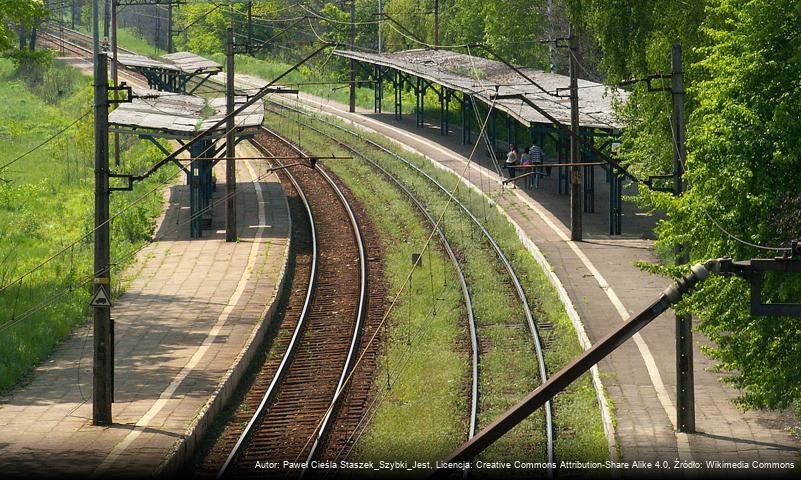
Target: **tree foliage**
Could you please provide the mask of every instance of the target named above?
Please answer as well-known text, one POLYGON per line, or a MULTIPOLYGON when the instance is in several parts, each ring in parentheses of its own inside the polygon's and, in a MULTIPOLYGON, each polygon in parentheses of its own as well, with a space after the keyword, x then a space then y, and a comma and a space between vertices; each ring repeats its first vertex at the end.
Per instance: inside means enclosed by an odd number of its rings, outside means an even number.
POLYGON ((17 33, 15 30, 27 31, 39 25, 46 13, 43 0, 0 0, 0 52, 7 54, 12 47, 17 33))
MULTIPOLYGON (((671 253, 676 245, 685 245, 694 261, 726 255, 741 259, 770 256, 776 253, 753 248, 733 238, 719 227, 748 242, 765 246, 787 246, 790 239, 801 236, 799 185, 801 181, 801 126, 797 121, 801 113, 801 3, 791 0, 666 0, 662 2, 593 0, 583 1, 582 19, 603 50, 603 64, 612 79, 669 70, 671 43, 683 43, 688 115, 687 130, 687 192, 677 199, 668 194, 643 192, 640 199, 643 204, 667 212, 668 218, 657 226, 659 250, 671 253)), ((790 318, 763 318, 750 316, 748 286, 743 280, 713 278, 680 307, 700 317, 700 329, 715 343, 708 351, 730 383, 742 390, 741 403, 753 407, 781 407, 801 403, 801 349, 797 340, 801 331, 801 320, 790 318)), ((628 125, 624 136, 625 159, 640 176, 669 172, 672 155, 669 94, 648 92, 640 85, 622 113, 628 125)), ((801 301, 801 283, 797 277, 779 276, 766 278, 765 301, 801 301)))

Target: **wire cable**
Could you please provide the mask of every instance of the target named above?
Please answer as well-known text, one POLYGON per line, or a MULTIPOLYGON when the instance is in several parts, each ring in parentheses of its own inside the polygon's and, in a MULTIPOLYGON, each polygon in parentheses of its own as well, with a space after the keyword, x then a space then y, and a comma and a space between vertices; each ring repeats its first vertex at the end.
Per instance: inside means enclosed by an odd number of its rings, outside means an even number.
POLYGON ((71 123, 36 146, 1 166, 0 167, 0 171, 33 153, 64 133, 83 119, 93 112, 92 110, 88 110, 71 123))
MULTIPOLYGON (((338 395, 335 396, 330 405, 301 450, 295 461, 299 460, 303 453, 316 436, 325 418, 330 414, 337 402, 341 393, 350 382, 354 373, 366 354, 369 348, 374 342, 393 309, 397 304, 401 296, 406 289, 409 283, 417 265, 416 264, 411 267, 404 280, 393 297, 380 322, 376 327, 374 332, 366 344, 363 351, 351 369, 350 373, 342 384, 343 388, 338 395)), ((456 182, 438 217, 436 222, 429 233, 426 240, 419 251, 424 251, 429 247, 431 242, 439 227, 442 223, 446 214, 452 205, 455 199, 455 195, 460 189, 462 182, 456 182)), ((477 140, 473 147, 471 152, 465 165, 465 170, 469 168, 473 160, 473 157, 478 149, 479 141, 477 140)), ((494 108, 495 103, 493 100, 486 118, 482 124, 482 132, 486 127, 490 116, 494 108)), ((460 174, 464 176, 464 170, 460 174)))
MULTIPOLYGON (((23 312, 19 317, 13 317, 4 323, 0 324, 0 334, 24 320, 30 317, 38 311, 50 305, 57 300, 65 295, 91 283, 97 275, 108 273, 119 264, 131 258, 152 244, 168 234, 175 232, 178 228, 210 211, 213 207, 222 203, 236 195, 240 194, 244 190, 238 189, 236 191, 225 194, 220 198, 210 203, 207 207, 196 212, 180 222, 165 230, 159 231, 157 235, 137 248, 116 259, 116 263, 108 265, 99 271, 93 273, 82 280, 67 286, 57 293, 45 300, 23 312)), ((272 169, 254 179, 251 183, 255 183, 260 181, 275 172, 272 169)))

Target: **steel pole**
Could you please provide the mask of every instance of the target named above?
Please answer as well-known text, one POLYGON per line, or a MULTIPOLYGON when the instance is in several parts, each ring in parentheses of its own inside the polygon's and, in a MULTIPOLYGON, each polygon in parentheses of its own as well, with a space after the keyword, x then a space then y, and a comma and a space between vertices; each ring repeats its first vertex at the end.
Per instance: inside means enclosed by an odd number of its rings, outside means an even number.
POLYGON ((247 52, 248 54, 252 53, 253 26, 252 19, 252 1, 248 2, 247 11, 247 21, 248 23, 247 28, 247 52))
POLYGON ((383 9, 382 0, 378 0, 378 54, 382 53, 382 35, 383 9))
POLYGON ((227 36, 226 95, 227 105, 226 112, 228 116, 226 124, 226 218, 226 242, 233 242, 237 240, 236 195, 236 176, 235 145, 235 121, 233 113, 235 108, 234 69, 234 44, 233 21, 233 7, 231 7, 231 25, 228 29, 227 36))
MULTIPOLYGON (((680 432, 689 433, 695 433, 694 383, 692 326, 692 317, 688 314, 676 314, 676 361, 677 383, 677 427, 680 432)), ((677 197, 683 193, 683 183, 682 179, 686 157, 686 149, 684 105, 684 93, 681 44, 674 44, 672 50, 672 64, 671 85, 672 107, 673 163, 674 192, 677 197)), ((682 265, 688 262, 688 256, 683 244, 678 244, 675 249, 675 265, 682 265)))
POLYGON ((551 73, 557 73, 556 54, 556 48, 553 31, 553 27, 554 23, 553 18, 553 0, 547 0, 547 6, 548 32, 548 42, 549 58, 551 70, 551 73))
POLYGON ((167 31, 167 53, 174 53, 174 46, 172 34, 173 32, 173 5, 172 1, 168 4, 167 17, 168 28, 167 31))
MULTIPOLYGON (((100 51, 99 34, 99 0, 93 0, 94 96, 94 121, 95 160, 94 164, 95 184, 94 280, 93 295, 97 295, 103 289, 110 296, 110 255, 108 149, 108 142, 107 55, 100 51)), ((112 421, 112 375, 113 363, 112 352, 113 340, 111 330, 111 316, 110 305, 93 306, 93 341, 94 345, 93 364, 93 425, 109 425, 112 421)))
MULTIPOLYGON (((570 137, 570 162, 574 164, 581 163, 580 145, 578 138, 580 132, 578 86, 579 65, 577 57, 579 50, 578 37, 571 26, 569 41, 570 60, 569 64, 571 121, 571 129, 576 135, 570 137)), ((571 214, 570 218, 571 240, 576 241, 581 241, 583 236, 582 229, 581 177, 582 176, 581 167, 573 166, 570 170, 570 208, 571 214)))
POLYGON ((103 30, 104 34, 103 36, 105 40, 109 40, 110 18, 110 10, 109 6, 110 0, 104 0, 103 13, 103 30))
MULTIPOLYGON (((118 51, 117 22, 117 4, 118 0, 111 0, 111 42, 112 52, 111 71, 112 83, 115 88, 114 91, 114 99, 116 102, 119 98, 119 94, 116 88, 118 85, 118 63, 117 59, 118 51)), ((120 166, 120 146, 119 135, 116 131, 113 135, 114 141, 114 160, 115 166, 120 166)))
POLYGON ((440 44, 439 21, 439 0, 435 0, 434 7, 434 49, 437 50, 440 44))
MULTIPOLYGON (((356 63, 355 59, 350 58, 350 67, 349 78, 350 82, 349 89, 349 112, 356 112, 356 88, 355 83, 356 63)), ((355 8, 356 0, 350 0, 350 14, 351 18, 350 33, 350 48, 352 51, 355 47, 355 38, 356 34, 355 25, 355 8)))

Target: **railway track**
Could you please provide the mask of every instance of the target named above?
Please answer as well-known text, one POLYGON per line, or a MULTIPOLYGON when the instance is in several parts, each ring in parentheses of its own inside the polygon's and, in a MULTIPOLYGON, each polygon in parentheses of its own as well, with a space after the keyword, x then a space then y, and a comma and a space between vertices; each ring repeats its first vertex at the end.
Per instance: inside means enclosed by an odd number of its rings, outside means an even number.
MULTIPOLYGON (((44 25, 50 30, 40 30, 38 35, 43 36, 49 42, 60 48, 62 41, 65 47, 65 50, 85 56, 91 57, 92 53, 92 44, 93 40, 91 36, 82 32, 63 27, 57 25, 44 25)), ((118 46, 119 53, 136 54, 135 52, 118 46)))
MULTIPOLYGON (((549 330, 554 327, 549 324, 537 324, 534 319, 525 293, 514 269, 498 243, 478 218, 441 183, 411 162, 389 149, 346 128, 322 118, 315 117, 315 119, 339 130, 347 133, 376 149, 397 159, 419 175, 423 177, 454 202, 481 231, 505 269, 525 314, 526 322, 533 340, 540 378, 543 383, 547 378, 547 374, 541 330, 549 330)), ((369 163, 383 174, 393 180, 396 184, 400 184, 400 180, 367 155, 330 134, 305 122, 301 122, 304 126, 329 139, 361 159, 369 163)), ((548 461, 553 463, 555 458, 554 444, 553 407, 549 401, 545 407, 546 452, 548 461)), ((474 346, 473 361, 473 386, 471 402, 472 407, 469 437, 475 434, 477 397, 480 393, 477 389, 478 354, 475 339, 470 338, 474 346)), ((298 109, 276 102, 270 102, 286 110, 297 113, 298 109)), ((269 110, 288 118, 285 113, 274 109, 269 110)), ((415 196, 403 185, 401 188, 409 195, 415 196)), ((423 207, 415 197, 414 202, 423 207)), ((300 121, 296 117, 291 121, 300 121)))
MULTIPOLYGON (((321 324, 315 339, 307 345, 299 345, 312 323, 324 316, 325 308, 355 307, 331 298, 315 307, 309 306, 322 294, 329 294, 347 286, 342 284, 317 285, 317 278, 338 278, 317 270, 322 249, 317 249, 314 210, 303 192, 314 182, 307 172, 285 173, 287 186, 296 190, 306 208, 312 232, 312 259, 307 269, 303 261, 297 274, 309 275, 308 290, 300 315, 284 321, 284 327, 293 330, 291 341, 281 353, 266 364, 260 376, 270 378, 269 385, 255 386, 255 394, 260 400, 243 432, 232 445, 227 458, 217 477, 253 474, 253 464, 264 459, 295 462, 309 461, 321 455, 339 403, 343 400, 344 385, 359 350, 359 330, 364 327, 368 292, 366 284, 366 259, 361 233, 352 210, 342 192, 331 177, 321 170, 320 180, 313 189, 317 195, 323 182, 335 193, 347 216, 353 232, 353 238, 360 238, 361 290, 357 318, 348 341, 340 337, 343 329, 333 327, 334 323, 321 324), (317 399, 308 399, 310 382, 322 366, 320 360, 327 354, 321 354, 326 333, 340 336, 330 354, 341 357, 347 349, 335 388, 331 389, 331 371, 323 375, 329 382, 328 388, 314 390, 317 399)), ((468 312, 472 357, 471 401, 468 437, 472 437, 477 429, 480 349, 470 295, 462 268, 444 233, 419 199, 395 176, 362 152, 319 129, 302 122, 307 127, 328 138, 370 164, 401 189, 429 222, 436 228, 441 244, 456 268, 468 312)), ((400 161, 425 178, 451 199, 480 230, 495 252, 507 273, 525 314, 527 324, 534 342, 540 377, 543 382, 547 377, 540 329, 550 329, 550 324, 537 325, 519 280, 511 264, 495 240, 478 218, 443 185, 411 162, 385 147, 350 130, 321 118, 316 119, 353 136, 400 161)), ((267 155, 304 155, 296 147, 273 132, 265 129, 253 143, 267 155)), ((549 463, 554 461, 554 439, 552 406, 549 401, 545 408, 546 450, 549 463)), ((50 42, 83 56, 91 55, 91 50, 73 41, 44 32, 50 42)), ((345 426, 337 425, 337 431, 356 431, 362 422, 365 411, 350 412, 345 426)), ((351 445, 350 437, 340 435, 341 448, 329 450, 328 455, 336 451, 336 458, 351 445)), ((73 39, 91 38, 81 33, 68 30, 73 39)), ((370 389, 360 385, 361 395, 367 396, 370 389)), ((272 102, 284 109, 297 110, 277 102, 272 102)), ((326 209, 327 214, 318 217, 331 220, 326 209)), ((297 311, 297 304, 287 309, 297 311)), ((227 437, 223 442, 232 443, 232 439, 227 437)), ((370 356, 365 360, 374 363, 374 359, 370 356)), ((329 207, 337 202, 328 201, 329 207)))
MULTIPOLYGON (((263 473, 253 468, 257 461, 302 462, 322 456, 340 405, 351 396, 358 397, 335 425, 341 439, 347 438, 362 418, 361 405, 365 405, 370 391, 369 375, 364 371, 375 370, 375 352, 360 344, 362 334, 381 320, 380 307, 368 313, 368 304, 380 305, 386 296, 382 288, 368 284, 368 259, 363 233, 350 202, 332 177, 320 168, 314 172, 304 167, 290 167, 282 173, 285 190, 294 192, 296 205, 293 218, 305 218, 295 230, 294 288, 285 305, 281 328, 289 333, 287 342, 277 342, 277 352, 266 361, 245 398, 247 409, 254 412, 238 435, 221 437, 218 442, 228 454, 217 473, 218 477, 248 476, 263 473), (361 353, 361 372, 354 372, 354 364, 361 353), (346 381, 353 372, 353 381, 346 386, 346 381)), ((305 156, 299 149, 265 128, 251 143, 266 156, 305 156)), ((70 31, 62 37, 48 32, 41 33, 46 42, 82 57, 91 57, 92 49, 80 43, 91 41, 90 37, 79 32, 70 31)), ((271 473, 282 476, 287 472, 272 468, 271 473)), ((375 237, 372 244, 379 244, 375 237)))
MULTIPOLYGON (((254 414, 237 440, 219 472, 218 477, 262 475, 265 471, 253 469, 256 462, 268 460, 272 462, 303 462, 318 458, 323 450, 327 435, 344 396, 347 378, 353 370, 360 348, 360 338, 366 323, 369 297, 366 249, 359 224, 347 199, 334 180, 322 169, 317 172, 304 167, 283 172, 306 207, 311 231, 312 249, 309 287, 301 307, 292 304, 287 311, 300 311, 296 320, 284 325, 293 330, 284 352, 266 366, 274 370, 272 380, 260 397, 258 405, 250 405, 254 414)), ((304 155, 299 150, 274 133, 264 129, 252 143, 268 156, 304 155)), ((284 475, 282 469, 271 469, 269 473, 284 475)))
POLYGON ((63 51, 72 53, 82 57, 87 57, 91 58, 92 54, 91 48, 86 47, 78 43, 71 41, 52 33, 44 31, 40 31, 38 34, 40 39, 45 41, 48 44, 63 51))

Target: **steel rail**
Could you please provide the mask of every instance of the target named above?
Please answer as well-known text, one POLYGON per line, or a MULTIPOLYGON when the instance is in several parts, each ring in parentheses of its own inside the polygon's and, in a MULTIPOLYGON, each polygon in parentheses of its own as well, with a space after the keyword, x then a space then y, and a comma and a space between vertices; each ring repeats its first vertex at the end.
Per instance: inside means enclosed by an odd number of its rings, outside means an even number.
MULTIPOLYGON (((276 393, 284 376, 288 370, 293 356, 299 345, 301 333, 305 326, 313 296, 319 251, 317 245, 313 214, 307 198, 297 181, 289 170, 284 170, 303 202, 309 216, 312 234, 314 252, 312 270, 312 277, 300 318, 278 369, 260 403, 217 475, 218 479, 223 477, 230 466, 234 463, 257 429, 257 425, 276 393)), ((359 250, 360 272, 359 303, 357 309, 357 316, 349 349, 330 407, 316 430, 315 438, 308 455, 307 463, 316 455, 322 439, 327 432, 332 420, 354 360, 357 354, 361 331, 367 314, 367 297, 368 293, 367 276, 367 260, 363 236, 354 213, 344 194, 329 175, 322 170, 318 169, 324 179, 336 194, 346 211, 351 223, 351 228, 359 250)), ((267 129, 262 129, 300 154, 300 150, 278 134, 267 129)), ((253 144, 263 151, 270 152, 267 148, 256 140, 250 140, 253 144)))
MULTIPOLYGON (((320 117, 314 117, 315 119, 349 134, 400 161, 428 180, 452 199, 479 228, 492 246, 505 268, 513 284, 524 310, 526 318, 534 343, 540 377, 543 384, 548 378, 541 337, 532 315, 531 310, 519 279, 508 259, 495 239, 473 213, 444 186, 437 180, 397 153, 355 132, 320 117)), ((546 451, 549 463, 554 464, 554 444, 553 411, 552 404, 549 400, 545 406, 546 439, 547 443, 546 451)), ((308 115, 305 111, 294 108, 271 99, 267 99, 270 103, 291 111, 308 115)), ((344 144, 331 135, 316 129, 315 130, 340 144, 344 144)), ((549 474, 553 475, 553 471, 549 467, 549 474)), ((307 124, 303 124, 310 128, 314 128, 307 124)))
MULTIPOLYGON (((367 313, 367 298, 368 294, 367 275, 367 259, 363 236, 357 220, 349 202, 342 191, 328 173, 320 167, 319 172, 337 195, 348 214, 358 247, 360 262, 360 297, 357 318, 351 343, 346 359, 331 405, 318 428, 316 437, 305 462, 308 466, 314 457, 329 426, 335 410, 344 389, 355 359, 358 353, 358 346, 361 335, 360 335, 367 313)), ((273 131, 262 126, 263 130, 270 133, 300 155, 304 155, 301 149, 273 131)))
MULTIPOLYGON (((64 28, 64 32, 68 33, 76 37, 81 37, 79 38, 84 39, 88 42, 92 42, 92 37, 84 33, 77 30, 74 30, 70 28, 64 28)), ((118 50, 123 53, 128 53, 132 55, 140 55, 132 50, 126 49, 128 48, 117 47, 117 51, 118 50)), ((41 32, 46 34, 52 35, 61 40, 61 37, 57 36, 50 32, 41 32)))
MULTIPOLYGON (((314 216, 311 207, 305 194, 296 180, 289 170, 283 170, 298 194, 307 213, 310 228, 312 249, 312 262, 310 270, 310 279, 304 302, 298 322, 293 332, 286 351, 273 378, 270 383, 258 407, 252 416, 223 465, 217 474, 216 479, 222 478, 230 465, 234 462, 254 431, 257 423, 276 392, 279 384, 287 370, 293 353, 294 353, 307 318, 317 280, 317 269, 319 257, 319 251, 317 245, 317 232, 315 226, 314 216)), ((250 141, 259 148, 269 152, 266 148, 259 144, 254 140, 250 141)))
POLYGON ((401 180, 379 164, 361 152, 349 145, 327 134, 314 126, 301 122, 306 127, 332 140, 356 156, 368 162, 396 185, 410 199, 420 212, 436 230, 442 244, 457 273, 468 314, 468 324, 471 338, 472 364, 471 409, 468 438, 472 438, 475 434, 477 423, 478 399, 479 394, 478 387, 479 351, 478 347, 477 330, 471 298, 462 267, 457 258, 453 249, 443 231, 434 218, 417 197, 403 184, 401 180))
POLYGON ((91 55, 92 52, 91 49, 60 37, 53 34, 49 32, 42 31, 37 34, 43 37, 50 37, 45 39, 52 44, 57 47, 61 47, 64 45, 68 46, 67 50, 71 50, 73 53, 77 53, 81 55, 91 55))

